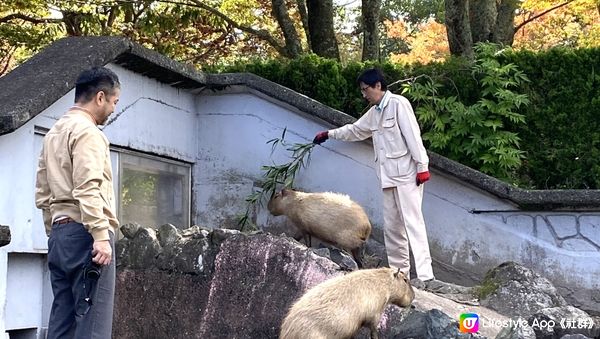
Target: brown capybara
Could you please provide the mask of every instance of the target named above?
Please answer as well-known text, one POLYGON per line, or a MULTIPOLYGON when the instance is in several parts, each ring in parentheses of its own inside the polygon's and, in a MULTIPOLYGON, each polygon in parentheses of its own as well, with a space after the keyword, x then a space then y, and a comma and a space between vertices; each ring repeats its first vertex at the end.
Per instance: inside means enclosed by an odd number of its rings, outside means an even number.
POLYGON ((377 269, 367 269, 354 271, 348 274, 327 280, 311 288, 299 299, 291 307, 281 326, 280 339, 325 339, 350 338, 358 332, 363 325, 369 326, 372 338, 378 338, 377 327, 384 309, 388 303, 403 307, 410 306, 414 298, 414 292, 407 278, 398 270, 390 268, 379 268, 377 269))
POLYGON ((319 193, 308 193, 284 188, 281 192, 275 194, 268 203, 268 209, 273 216, 286 215, 304 235, 314 236, 352 253, 358 265, 362 268, 362 261, 361 252, 371 232, 371 225, 368 217, 361 206, 350 199, 347 195, 329 192, 319 193))

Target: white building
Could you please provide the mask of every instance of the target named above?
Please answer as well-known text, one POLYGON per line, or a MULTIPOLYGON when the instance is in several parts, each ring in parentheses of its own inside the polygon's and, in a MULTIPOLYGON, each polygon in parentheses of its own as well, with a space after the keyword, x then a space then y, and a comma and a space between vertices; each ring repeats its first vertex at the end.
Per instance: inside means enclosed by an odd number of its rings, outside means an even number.
MULTIPOLYGON (((81 71, 95 65, 106 65, 119 75, 122 86, 121 98, 116 111, 103 130, 110 141, 119 217, 122 223, 133 221, 146 225, 158 225, 169 222, 183 228, 195 224, 213 227, 235 227, 237 217, 246 210, 245 198, 255 189, 262 175, 261 166, 287 161, 288 154, 281 149, 272 155, 268 140, 280 137, 284 128, 289 142, 309 143, 317 131, 355 121, 351 117, 274 83, 250 74, 230 74, 212 75, 201 73, 122 38, 88 37, 61 39, 0 80, 0 224, 10 226, 13 241, 0 249, 0 338, 41 338, 45 332, 52 297, 46 265, 47 240, 39 211, 34 206, 35 172, 43 135, 73 103, 75 79, 81 71)), ((575 306, 600 311, 598 291, 600 268, 600 191, 530 191, 520 190, 435 154, 431 154, 432 180, 426 184, 424 207, 437 278, 469 285, 480 279, 486 271, 504 261, 516 261, 534 269, 551 279, 575 306)), ((310 166, 300 171, 296 186, 309 191, 334 191, 346 193, 365 207, 375 227, 373 238, 382 241, 381 199, 370 143, 345 143, 331 140, 313 150, 310 166)), ((282 221, 259 209, 256 219, 268 229, 282 221)))

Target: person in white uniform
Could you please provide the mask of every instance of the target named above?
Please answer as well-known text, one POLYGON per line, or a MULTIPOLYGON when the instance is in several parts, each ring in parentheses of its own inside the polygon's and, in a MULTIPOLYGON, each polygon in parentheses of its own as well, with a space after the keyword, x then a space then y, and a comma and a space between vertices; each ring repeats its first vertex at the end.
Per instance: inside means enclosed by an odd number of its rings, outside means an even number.
POLYGON ((428 168, 429 159, 422 141, 420 130, 416 117, 409 101, 403 96, 394 94, 387 90, 387 86, 383 73, 374 67, 363 72, 357 80, 364 98, 373 105, 362 117, 352 124, 348 124, 339 128, 317 133, 313 141, 316 144, 321 144, 329 138, 347 141, 359 141, 372 137, 377 171, 383 192, 384 234, 389 267, 399 268, 406 276, 410 278, 410 265, 409 252, 412 248, 417 276, 421 281, 430 281, 434 278, 426 228, 422 212, 423 184, 431 178, 428 168))

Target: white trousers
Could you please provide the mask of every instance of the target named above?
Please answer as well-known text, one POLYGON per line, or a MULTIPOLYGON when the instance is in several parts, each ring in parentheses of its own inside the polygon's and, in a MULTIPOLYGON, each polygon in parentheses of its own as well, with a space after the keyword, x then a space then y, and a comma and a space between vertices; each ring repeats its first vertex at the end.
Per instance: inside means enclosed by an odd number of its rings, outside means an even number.
POLYGON ((408 183, 389 188, 383 188, 384 229, 385 243, 389 266, 400 269, 410 280, 410 261, 409 252, 412 248, 417 276, 422 281, 434 278, 426 228, 422 212, 423 185, 418 186, 414 183, 408 183))

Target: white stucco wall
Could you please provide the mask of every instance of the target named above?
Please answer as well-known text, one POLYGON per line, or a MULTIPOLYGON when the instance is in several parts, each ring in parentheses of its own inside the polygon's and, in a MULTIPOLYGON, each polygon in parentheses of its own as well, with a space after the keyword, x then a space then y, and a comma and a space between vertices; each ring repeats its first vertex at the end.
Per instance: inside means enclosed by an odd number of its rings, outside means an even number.
POLYGON ((424 212, 428 227, 431 248, 438 270, 436 274, 443 279, 447 277, 460 283, 469 284, 482 279, 485 273, 490 269, 505 261, 513 261, 523 264, 550 279, 568 301, 578 307, 599 311, 598 298, 600 267, 600 240, 597 235, 600 228, 600 213, 592 211, 567 210, 554 212, 542 211, 522 211, 512 204, 471 186, 462 184, 452 177, 435 172, 433 178, 427 185, 424 204, 424 212))
POLYGON ((195 162, 197 153, 195 140, 197 133, 197 121, 195 109, 195 95, 140 75, 115 65, 111 65, 111 69, 118 73, 122 86, 121 97, 116 111, 111 117, 109 122, 103 130, 109 139, 112 145, 120 146, 188 162, 195 162))
POLYGON ((9 225, 11 233, 11 243, 0 249, 0 338, 8 338, 7 329, 26 328, 33 328, 32 332, 37 333, 36 328, 40 327, 41 319, 49 314, 43 305, 48 302, 49 285, 43 283, 42 277, 47 277, 47 271, 43 264, 47 247, 45 234, 34 204, 34 188, 37 157, 41 143, 34 135, 32 123, 8 135, 0 136, 0 220, 0 224, 9 225))
MULTIPOLYGON (((236 219, 239 215, 244 213, 246 205, 244 200, 252 191, 254 182, 262 177, 261 166, 288 162, 291 154, 279 145, 271 156, 271 144, 266 144, 269 140, 281 137, 283 130, 287 128, 285 140, 290 143, 306 143, 311 142, 316 132, 325 128, 322 123, 307 115, 295 112, 250 93, 216 95, 205 95, 198 98, 199 122, 198 140, 199 158, 195 188, 198 193, 196 207, 198 223, 213 227, 224 226, 235 227, 236 219)), ((332 140, 313 149, 309 166, 300 171, 295 187, 311 191, 334 191, 348 194, 363 206, 372 217, 375 224, 381 224, 382 217, 379 208, 380 192, 376 190, 377 184, 369 143, 357 143, 353 145, 332 140)), ((268 211, 264 208, 259 211, 258 220, 269 221, 268 211)))

